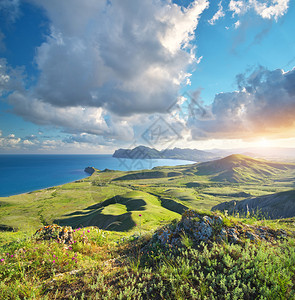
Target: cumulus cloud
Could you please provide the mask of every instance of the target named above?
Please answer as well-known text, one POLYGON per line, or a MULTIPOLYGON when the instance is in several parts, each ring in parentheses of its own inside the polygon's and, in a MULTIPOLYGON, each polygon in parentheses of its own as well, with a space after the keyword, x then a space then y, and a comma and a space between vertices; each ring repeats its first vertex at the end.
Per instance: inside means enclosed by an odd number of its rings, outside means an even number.
POLYGON ((0 149, 6 151, 4 150, 15 149, 20 149, 21 145, 21 138, 16 138, 14 134, 9 134, 8 136, 4 136, 2 135, 2 131, 0 131, 0 149))
POLYGON ((35 60, 40 71, 40 77, 33 91, 34 98, 44 103, 48 103, 56 107, 75 107, 84 106, 102 108, 120 115, 129 115, 139 113, 145 113, 164 112, 170 104, 175 100, 181 83, 185 82, 190 75, 186 69, 196 60, 194 47, 190 46, 190 41, 195 37, 194 32, 198 24, 199 16, 208 5, 208 1, 204 0, 193 1, 186 9, 169 1, 154 1, 144 0, 139 2, 114 0, 110 2, 90 0, 86 3, 75 0, 70 4, 56 0, 48 1, 32 1, 45 9, 51 22, 51 32, 46 41, 38 48, 35 60))
POLYGON ((67 133, 86 133, 96 135, 102 135, 108 138, 115 138, 123 140, 129 140, 133 137, 133 133, 132 129, 126 120, 122 118, 114 116, 112 119, 102 108, 88 107, 76 106, 78 107, 56 107, 48 103, 40 101, 35 98, 30 98, 18 92, 14 92, 9 97, 9 102, 13 107, 13 112, 22 116, 26 120, 34 122, 35 124, 44 125, 52 125, 62 127, 67 133))
POLYGON ((276 20, 287 12, 289 5, 289 1, 291 0, 272 0, 270 5, 268 1, 262 1, 254 0, 250 2, 252 2, 255 10, 259 16, 263 17, 261 18, 270 19, 274 18, 276 20))
POLYGON ((210 20, 208 20, 208 22, 210 25, 214 25, 215 24, 217 20, 225 16, 225 14, 223 10, 222 1, 220 1, 218 5, 218 10, 210 20))
POLYGON ((246 139, 258 136, 266 136, 272 138, 284 135, 287 137, 293 136, 295 129, 295 122, 294 118, 295 110, 295 68, 287 73, 280 69, 270 71, 263 67, 260 67, 249 75, 241 74, 237 76, 238 91, 217 94, 211 106, 211 110, 213 119, 209 120, 199 120, 191 118, 188 123, 194 139, 207 139, 214 138, 218 139, 227 138, 242 138, 246 139))
POLYGON ((50 34, 36 50, 35 62, 39 70, 39 75, 34 86, 26 91, 21 70, 13 70, 8 67, 5 60, 0 60, 0 93, 7 93, 9 103, 12 107, 13 112, 36 124, 61 127, 66 133, 77 134, 76 139, 82 134, 104 136, 106 140, 111 139, 129 141, 134 138, 134 125, 153 113, 165 113, 177 97, 179 89, 183 84, 189 84, 189 68, 200 62, 196 55, 196 48, 190 43, 194 38, 200 15, 209 5, 208 0, 196 0, 186 7, 175 4, 170 0, 140 1, 122 0, 104 1, 90 0, 86 2, 73 0, 70 5, 67 1, 28 0, 34 5, 42 7, 50 21, 50 34))
POLYGON ((252 9, 260 16, 265 19, 273 19, 277 20, 280 16, 281 17, 287 12, 289 5, 290 0, 231 0, 229 4, 229 10, 233 12, 233 16, 237 15, 241 15, 244 14, 251 9, 252 9))
POLYGON ((32 135, 23 137, 18 137, 14 134, 9 134, 5 136, 2 135, 2 131, 0 129, 0 153, 19 153, 21 150, 21 153, 82 153, 97 153, 100 151, 107 152, 111 149, 107 149, 111 144, 111 142, 107 143, 101 136, 96 136, 84 133, 85 134, 76 134, 70 135, 66 138, 62 139, 54 137, 48 137, 40 139, 36 136, 32 135))

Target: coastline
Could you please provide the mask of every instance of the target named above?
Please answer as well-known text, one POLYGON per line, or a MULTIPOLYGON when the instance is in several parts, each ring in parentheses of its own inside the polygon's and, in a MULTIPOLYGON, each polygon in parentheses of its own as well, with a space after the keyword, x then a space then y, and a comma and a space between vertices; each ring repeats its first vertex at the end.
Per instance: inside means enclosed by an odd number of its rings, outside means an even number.
POLYGON ((102 170, 107 168, 113 170, 126 171, 151 169, 160 166, 173 166, 197 163, 195 161, 168 159, 153 159, 148 161, 143 159, 131 160, 133 159, 121 159, 115 158, 110 155, 30 155, 0 155, 0 162, 10 156, 12 163, 10 167, 8 162, 0 164, 0 180, 3 184, 0 188, 0 199, 13 196, 31 193, 39 190, 43 190, 57 186, 74 182, 91 176, 84 171, 87 166, 91 166, 98 169, 102 170), (30 158, 30 162, 26 164, 20 159, 23 157, 30 158), (82 157, 82 163, 76 162, 82 157), (20 160, 19 166, 15 160, 20 160), (43 161, 48 159, 49 163, 43 161), (32 163, 35 158, 36 162, 32 163))

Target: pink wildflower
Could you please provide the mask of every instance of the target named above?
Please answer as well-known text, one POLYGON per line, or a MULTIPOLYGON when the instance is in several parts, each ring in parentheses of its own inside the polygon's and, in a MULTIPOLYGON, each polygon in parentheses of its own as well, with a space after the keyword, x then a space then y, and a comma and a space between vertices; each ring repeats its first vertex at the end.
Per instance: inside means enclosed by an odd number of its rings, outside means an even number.
POLYGON ((1 259, 1 262, 4 262, 4 259, 1 259))

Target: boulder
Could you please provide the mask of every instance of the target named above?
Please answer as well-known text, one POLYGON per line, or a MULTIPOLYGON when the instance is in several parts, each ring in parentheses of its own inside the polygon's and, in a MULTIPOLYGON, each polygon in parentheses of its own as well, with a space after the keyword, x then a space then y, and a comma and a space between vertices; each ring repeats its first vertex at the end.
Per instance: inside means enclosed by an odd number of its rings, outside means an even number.
POLYGON ((63 227, 55 224, 51 225, 49 225, 41 228, 36 232, 34 236, 36 240, 54 240, 60 243, 67 244, 72 244, 73 242, 73 231, 72 227, 68 226, 63 227))

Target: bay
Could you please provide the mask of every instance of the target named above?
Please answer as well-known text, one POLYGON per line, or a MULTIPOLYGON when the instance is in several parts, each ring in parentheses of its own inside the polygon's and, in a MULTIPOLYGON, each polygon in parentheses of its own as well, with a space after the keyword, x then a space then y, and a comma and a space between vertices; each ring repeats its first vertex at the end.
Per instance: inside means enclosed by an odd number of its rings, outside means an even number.
POLYGON ((109 169, 126 171, 148 169, 158 166, 174 166, 195 163, 191 161, 168 159, 125 159, 115 158, 110 155, 10 155, 0 155, 0 197, 9 196, 46 188, 78 180, 90 176, 83 170, 88 166, 94 167, 100 170, 109 169))

